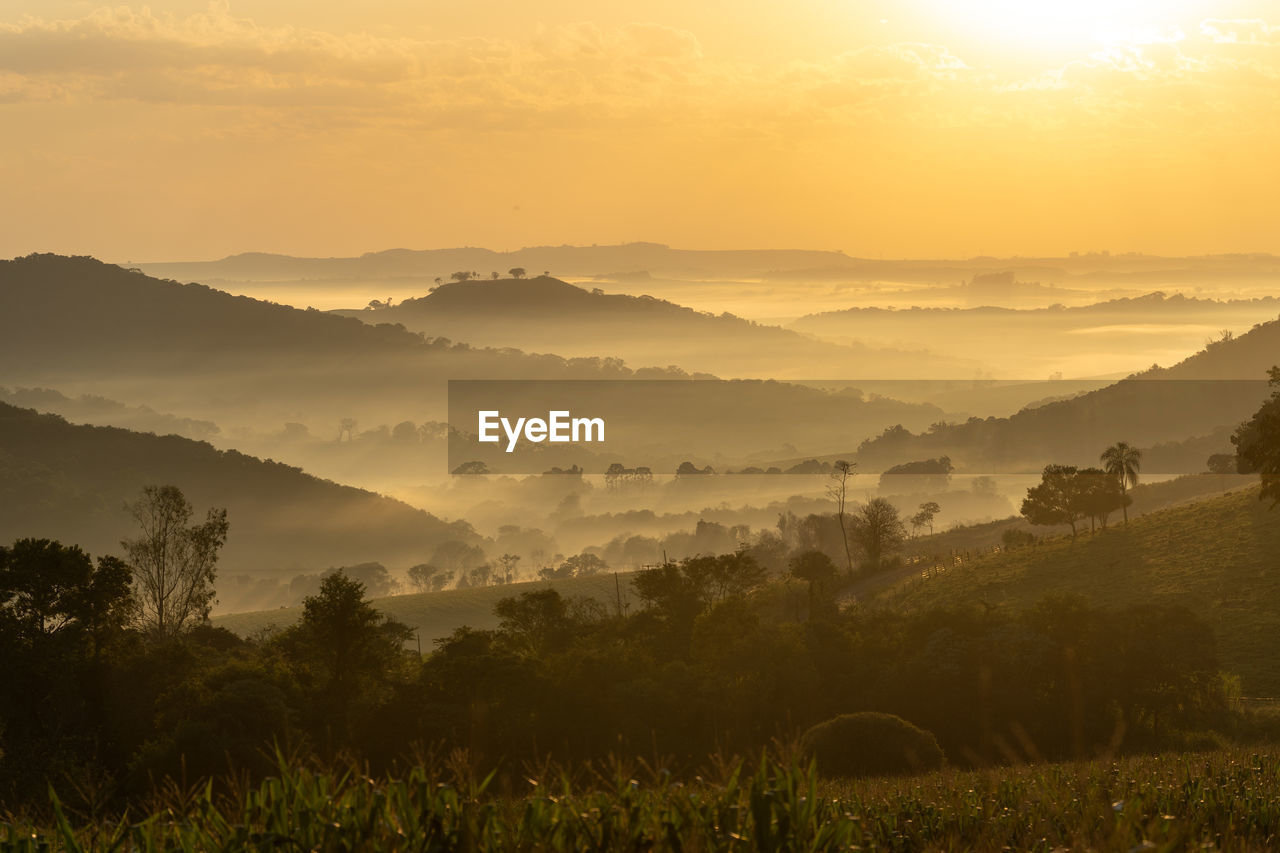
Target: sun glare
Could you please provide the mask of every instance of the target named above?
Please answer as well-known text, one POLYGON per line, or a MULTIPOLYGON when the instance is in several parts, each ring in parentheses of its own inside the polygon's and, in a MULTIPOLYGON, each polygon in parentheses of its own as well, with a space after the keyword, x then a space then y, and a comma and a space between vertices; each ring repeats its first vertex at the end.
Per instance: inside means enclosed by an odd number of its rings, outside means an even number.
POLYGON ((929 0, 938 16, 948 20, 958 29, 981 37, 1031 49, 1152 41, 1173 37, 1205 3, 1194 0, 929 0))

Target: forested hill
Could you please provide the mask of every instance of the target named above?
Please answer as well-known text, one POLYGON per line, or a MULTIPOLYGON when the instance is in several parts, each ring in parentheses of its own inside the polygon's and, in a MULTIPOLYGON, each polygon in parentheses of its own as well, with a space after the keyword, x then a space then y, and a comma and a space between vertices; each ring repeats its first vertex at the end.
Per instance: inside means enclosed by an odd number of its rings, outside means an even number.
MULTIPOLYGON (((230 438, 238 428, 276 432, 296 422, 317 434, 338 435, 340 422, 368 425, 444 421, 447 416, 446 381, 454 379, 688 379, 690 374, 675 368, 629 368, 617 359, 529 354, 515 349, 479 348, 420 335, 393 324, 370 325, 357 320, 232 295, 200 285, 165 281, 89 259, 41 255, 0 262, 0 386, 52 388, 70 396, 87 393, 188 418, 212 421, 230 438)), ((919 428, 942 415, 936 407, 834 395, 800 386, 763 382, 751 387, 750 410, 786 414, 803 426, 798 435, 734 419, 729 424, 751 452, 791 441, 802 452, 814 453, 854 434, 858 440, 898 421, 919 428)), ((704 445, 719 445, 717 428, 727 416, 704 405, 681 420, 689 424, 706 424, 704 445)), ((651 338, 667 366, 675 360, 666 341, 696 336, 682 333, 660 334, 655 329, 651 338)), ((691 454, 716 451, 710 446, 673 448, 691 454)), ((423 480, 440 473, 439 466, 421 468, 423 480)), ((573 324, 560 324, 560 337, 573 337, 573 324)), ((652 401, 636 400, 635 407, 652 410, 652 401)))
POLYGON ((0 543, 23 537, 43 537, 81 545, 92 553, 120 553, 119 540, 134 535, 133 520, 123 505, 136 499, 144 485, 176 484, 201 514, 209 507, 226 507, 231 528, 221 565, 223 574, 303 571, 377 560, 394 567, 425 561, 439 543, 452 539, 479 541, 466 523, 450 523, 400 502, 370 492, 315 478, 296 468, 230 451, 219 451, 208 444, 176 436, 159 436, 109 427, 73 425, 58 417, 0 403, 0 543))
MULTIPOLYGON (((962 424, 939 424, 922 434, 894 428, 860 446, 857 457, 869 470, 876 470, 906 461, 949 456, 958 469, 969 471, 1036 471, 1048 462, 1094 466, 1102 449, 1120 439, 1141 448, 1222 432, 1249 418, 1269 395, 1266 370, 1280 362, 1280 320, 1257 325, 1245 335, 1209 344, 1206 349, 1169 368, 1154 368, 1106 387, 1079 396, 1023 410, 1007 418, 972 419, 962 424)), ((1161 473, 1203 470, 1201 442, 1187 442, 1198 457, 1181 460, 1186 467, 1161 473)), ((1221 451, 1230 450, 1224 439, 1221 451)))
POLYGON ((653 297, 591 291, 550 277, 541 276, 529 279, 472 280, 442 284, 423 297, 403 301, 399 305, 335 312, 373 322, 394 322, 427 335, 449 335, 482 346, 508 346, 569 356, 607 355, 621 358, 630 364, 677 365, 688 370, 738 377, 859 379, 971 377, 983 367, 977 361, 900 348, 874 348, 858 342, 830 343, 785 328, 753 322, 730 314, 713 315, 653 297))
POLYGON ((445 381, 465 378, 607 379, 636 375, 619 362, 589 357, 570 361, 551 355, 531 355, 511 349, 480 349, 442 339, 428 339, 395 325, 368 325, 357 320, 231 295, 202 285, 160 280, 88 258, 39 255, 0 262, 0 385, 55 388, 71 395, 89 393, 188 417, 213 420, 225 429, 239 425, 279 429, 288 420, 336 431, 339 420, 348 416, 368 424, 445 419, 445 381))
POLYGON ((981 603, 985 608, 1011 611, 1033 605, 1050 595, 1077 594, 1094 606, 1118 608, 1133 604, 1185 605, 1213 627, 1224 670, 1242 676, 1246 695, 1280 697, 1280 577, 1275 570, 1280 544, 1280 510, 1270 508, 1271 501, 1260 501, 1256 487, 1157 511, 1074 541, 1064 536, 1040 544, 984 556, 927 581, 908 583, 889 596, 897 608, 923 610, 939 605, 954 607, 981 603))

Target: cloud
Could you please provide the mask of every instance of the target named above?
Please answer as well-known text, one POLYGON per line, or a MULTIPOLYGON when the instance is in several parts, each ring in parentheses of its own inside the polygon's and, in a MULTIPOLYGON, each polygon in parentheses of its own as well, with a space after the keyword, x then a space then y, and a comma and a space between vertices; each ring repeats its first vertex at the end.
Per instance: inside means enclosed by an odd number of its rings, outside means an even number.
POLYGON ((892 97, 908 97, 968 70, 965 63, 942 46, 914 43, 868 48, 813 62, 779 67, 710 60, 693 33, 650 22, 608 27, 585 22, 539 30, 523 41, 481 38, 437 40, 392 39, 360 34, 337 35, 292 27, 266 27, 231 15, 224 4, 214 4, 205 12, 183 18, 125 7, 99 10, 75 20, 29 19, 0 27, 0 98, 74 101, 133 100, 146 103, 342 110, 429 120, 436 125, 528 126, 530 121, 565 122, 669 123, 693 118, 733 120, 761 113, 778 104, 847 110, 892 97))
POLYGON ((1242 44, 1276 46, 1280 44, 1280 27, 1274 27, 1259 19, 1207 19, 1201 22, 1200 30, 1203 35, 1218 44, 1242 44))
POLYGON ((1014 76, 971 64, 944 45, 916 42, 877 45, 798 62, 734 61, 708 55, 694 33, 650 22, 608 26, 588 22, 537 29, 521 40, 473 37, 431 40, 328 33, 297 27, 268 27, 232 15, 225 4, 213 3, 205 12, 182 17, 127 7, 102 9, 72 20, 26 19, 0 26, 0 105, 27 102, 203 106, 238 111, 243 120, 315 127, 377 125, 429 130, 509 131, 554 128, 640 129, 697 126, 782 136, 799 124, 836 131, 872 121, 892 121, 906 127, 976 125, 1061 126, 1072 121, 1151 116, 1153 92, 1190 104, 1214 99, 1214 113, 1248 110, 1249 101, 1271 103, 1280 66, 1277 29, 1261 21, 1206 20, 1197 31, 1112 45, 1087 57, 1029 76, 1014 76))

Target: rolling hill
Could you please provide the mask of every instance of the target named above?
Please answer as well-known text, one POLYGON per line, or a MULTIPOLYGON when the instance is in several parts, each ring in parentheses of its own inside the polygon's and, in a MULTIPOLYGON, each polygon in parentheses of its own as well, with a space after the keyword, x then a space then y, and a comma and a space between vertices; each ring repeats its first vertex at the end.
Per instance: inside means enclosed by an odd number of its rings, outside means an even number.
POLYGON ((441 542, 453 539, 476 543, 480 540, 466 523, 452 523, 378 494, 318 479, 284 464, 259 459, 174 435, 160 436, 115 428, 73 425, 58 417, 0 403, 0 542, 27 537, 50 538, 80 545, 93 554, 120 553, 120 540, 134 535, 134 522, 124 507, 147 485, 173 484, 181 488, 200 516, 209 507, 226 507, 231 528, 218 570, 223 576, 243 573, 287 578, 300 572, 377 560, 399 570, 426 559, 441 542))
MULTIPOLYGON (((480 348, 422 335, 390 323, 377 324, 230 295, 201 285, 164 281, 90 259, 41 255, 0 262, 0 385, 44 386, 72 398, 87 393, 121 402, 120 418, 141 405, 182 418, 216 423, 223 441, 235 442, 251 432, 336 437, 344 419, 390 434, 392 425, 406 426, 411 438, 423 422, 446 420, 448 379, 633 380, 690 379, 688 372, 660 368, 631 369, 617 359, 529 354, 512 348, 480 348)), ((725 413, 697 396, 673 423, 696 426, 697 443, 667 449, 687 455, 709 455, 722 449, 725 433, 742 442, 748 451, 769 450, 791 441, 801 453, 868 436, 899 420, 920 429, 943 415, 936 407, 834 394, 794 385, 759 382, 745 399, 751 409, 785 421, 786 429, 725 413)), ((421 483, 445 475, 443 451, 423 454, 424 442, 405 442, 404 475, 421 483)), ((695 336, 695 332, 657 321, 650 328, 658 341, 695 336)), ((318 471, 324 462, 314 454, 284 457, 318 471)), ((635 394, 634 410, 651 414, 653 403, 635 394)), ((698 323, 715 319, 669 305, 698 323)), ((774 329, 769 333, 806 344, 797 334, 774 329)), ((561 282, 543 283, 595 298, 561 282)), ((605 449, 626 458, 628 447, 605 449)), ((519 302, 512 313, 531 313, 519 302)), ((827 343, 816 347, 853 352, 827 343)), ((483 313, 484 301, 467 303, 483 313)), ((648 445, 662 436, 646 435, 648 445)))
POLYGON ((343 416, 384 423, 444 419, 443 393, 446 379, 476 377, 575 379, 627 378, 633 374, 620 364, 590 358, 571 362, 557 357, 476 348, 442 339, 426 339, 401 327, 377 325, 228 294, 202 285, 160 280, 91 259, 38 255, 0 262, 0 384, 50 387, 71 395, 89 393, 107 396, 129 405, 146 405, 182 416, 213 420, 225 429, 250 422, 267 423, 277 429, 286 421, 310 421, 334 430, 343 416))
POLYGON ((984 556, 928 580, 912 579, 884 594, 877 600, 891 607, 907 609, 974 604, 1013 608, 1025 607, 1052 593, 1069 593, 1083 596, 1096 606, 1118 607, 1139 603, 1183 604, 1206 620, 1216 633, 1221 667, 1242 677, 1245 696, 1280 696, 1280 513, 1260 501, 1256 487, 1161 510, 1093 535, 1083 534, 1073 543, 1068 536, 1045 540, 1037 545, 984 556))
MULTIPOLYGON (((1119 439, 1146 449, 1161 444, 1171 445, 1160 454, 1164 464, 1176 467, 1158 473, 1180 473, 1203 470, 1205 442, 1186 440, 1216 434, 1222 436, 1254 413, 1268 395, 1266 371, 1280 360, 1280 320, 1257 325, 1244 335, 1212 343, 1203 350, 1168 368, 1153 368, 1097 390, 1028 408, 1006 418, 973 418, 963 423, 939 424, 920 434, 894 429, 858 448, 857 457, 864 470, 877 470, 907 461, 949 456, 958 469, 968 473, 1038 471, 1048 462, 1096 466, 1099 452, 1119 439), (1185 452, 1179 456, 1171 446, 1184 441, 1185 452)), ((1229 444, 1213 452, 1230 451, 1229 444)))
POLYGON ((548 276, 529 279, 476 280, 443 284, 425 296, 388 307, 333 312, 371 322, 396 323, 429 336, 446 335, 481 346, 513 346, 527 351, 552 352, 568 357, 599 355, 618 357, 631 364, 677 365, 687 370, 712 373, 722 377, 868 379, 973 377, 983 366, 965 357, 943 358, 923 351, 923 347, 875 349, 855 341, 833 344, 775 326, 758 324, 729 314, 715 316, 652 297, 590 291, 548 276))

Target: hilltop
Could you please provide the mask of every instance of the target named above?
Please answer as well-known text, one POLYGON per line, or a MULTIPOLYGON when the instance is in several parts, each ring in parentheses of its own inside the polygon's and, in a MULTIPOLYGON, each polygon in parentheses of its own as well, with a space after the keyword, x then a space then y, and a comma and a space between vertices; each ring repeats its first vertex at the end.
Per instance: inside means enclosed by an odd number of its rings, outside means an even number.
POLYGON ((684 369, 726 376, 815 379, 970 377, 983 367, 969 358, 942 358, 917 348, 872 348, 855 341, 831 343, 776 326, 757 323, 726 313, 714 315, 652 297, 592 291, 545 275, 530 279, 475 280, 442 284, 423 297, 403 301, 399 305, 333 312, 373 323, 395 323, 429 336, 448 335, 480 346, 508 346, 571 357, 601 355, 618 357, 631 364, 678 365, 684 369))
POLYGON ((1083 595, 1092 605, 1116 608, 1139 603, 1182 604, 1203 618, 1214 628, 1222 669, 1242 676, 1245 696, 1280 696, 1280 579, 1275 555, 1280 554, 1280 515, 1258 499, 1257 487, 1160 510, 1132 520, 1127 527, 1114 525, 1094 535, 1083 534, 1073 543, 1069 536, 1046 539, 1036 545, 983 556, 929 580, 912 579, 883 595, 880 601, 896 609, 919 610, 935 606, 979 605, 1015 609, 1026 607, 1053 593, 1083 595))

